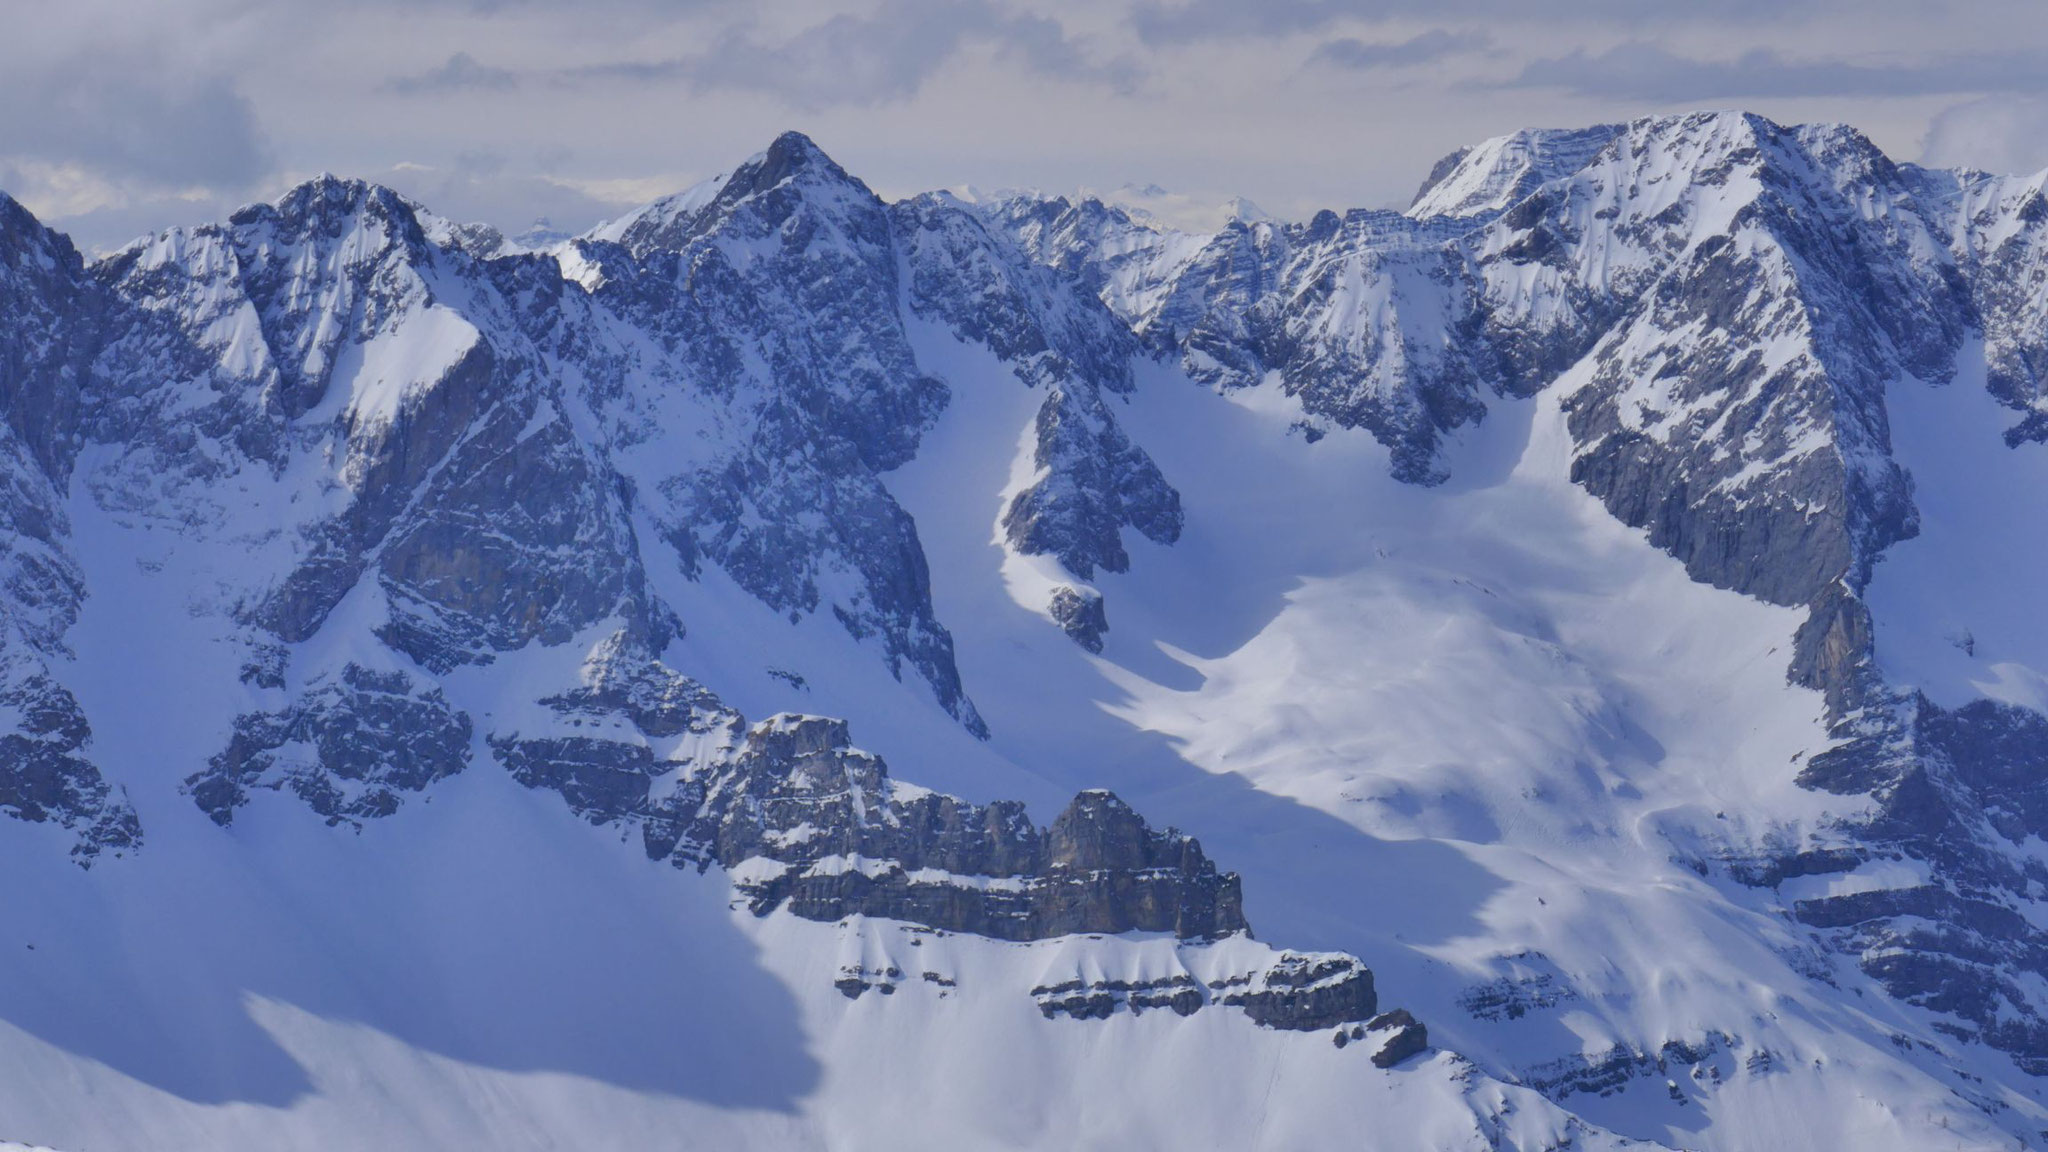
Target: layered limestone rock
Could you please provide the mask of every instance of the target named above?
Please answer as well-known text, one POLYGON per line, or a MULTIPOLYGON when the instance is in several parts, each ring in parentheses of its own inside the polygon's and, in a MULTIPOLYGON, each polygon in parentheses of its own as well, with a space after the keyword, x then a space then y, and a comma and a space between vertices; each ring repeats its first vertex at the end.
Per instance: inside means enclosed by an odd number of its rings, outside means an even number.
POLYGON ((1172 830, 1158 831, 1108 791, 1084 792, 1044 830, 1036 827, 1019 803, 998 801, 984 806, 896 783, 880 758, 851 747, 844 721, 784 714, 756 724, 731 760, 689 777, 678 796, 646 826, 649 854, 728 867, 757 914, 783 907, 806 919, 832 921, 860 914, 1022 942, 1077 933, 1165 932, 1184 939, 1211 939, 1246 930, 1237 874, 1220 872, 1193 839, 1172 830))
POLYGON ((1426 1027, 1405 1009, 1397 1009, 1369 1021, 1365 1027, 1365 1039, 1378 1045, 1371 1058, 1376 1067, 1390 1068, 1429 1049, 1426 1027))
POLYGON ((1203 979, 1187 971, 1150 979, 1078 978, 1032 988, 1032 994, 1045 1018, 1107 1019, 1119 1012, 1138 1014, 1161 1008, 1186 1017, 1214 1004, 1237 1008, 1261 1026, 1282 1030, 1314 1031, 1373 1018, 1378 1002, 1371 971, 1349 955, 1281 952, 1268 963, 1203 979))
MULTIPOLYGON (((841 926, 870 919, 1021 944, 1074 936, 1166 935, 1195 952, 1248 933, 1238 875, 1218 870, 1194 839, 1172 829, 1157 830, 1109 791, 1086 790, 1042 830, 1016 802, 972 803, 895 781, 881 758, 853 746, 844 720, 782 713, 747 728, 702 687, 671 672, 650 673, 614 648, 585 665, 585 688, 549 698, 550 721, 487 741, 497 757, 522 784, 560 793, 573 810, 593 822, 639 828, 649 857, 682 867, 725 868, 742 900, 759 916, 776 911, 841 926), (636 710, 630 728, 617 723, 621 705, 636 710)), ((1262 1026, 1305 1031, 1370 1018, 1378 1007, 1371 971, 1354 957, 1331 953, 1275 953, 1252 944, 1257 962, 1203 977, 1189 971, 1162 978, 1080 977, 1031 989, 1045 1016, 1086 1019, 1163 1007, 1184 1016, 1212 1004, 1237 1008, 1262 1026)), ((899 968, 858 966, 843 971, 836 985, 845 995, 894 994, 905 976, 899 968)))

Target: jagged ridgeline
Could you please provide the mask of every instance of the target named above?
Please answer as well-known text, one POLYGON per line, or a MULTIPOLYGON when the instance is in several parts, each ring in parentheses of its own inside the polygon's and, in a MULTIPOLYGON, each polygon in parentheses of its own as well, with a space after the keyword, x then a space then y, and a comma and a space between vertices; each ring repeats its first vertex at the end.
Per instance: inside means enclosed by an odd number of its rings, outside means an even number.
MULTIPOLYGON (((80 482, 108 515, 165 518, 196 539, 252 552, 281 575, 236 589, 222 606, 248 633, 241 680, 252 703, 183 790, 217 825, 233 826, 254 795, 280 791, 341 826, 387 816, 485 751, 524 785, 554 791, 592 822, 641 828, 651 858, 730 869, 755 910, 829 921, 864 915, 1018 942, 1081 933, 1166 933, 1193 946, 1247 933, 1236 874, 1219 872, 1191 837, 1155 830, 1109 793, 1086 793, 1042 831, 1017 803, 975 804, 899 785, 831 719, 777 717, 750 729, 708 689, 660 662, 684 625, 655 591, 650 565, 698 578, 707 564, 792 621, 827 611, 893 675, 922 679, 937 706, 985 737, 934 609, 916 526, 879 480, 912 457, 949 391, 916 363, 906 326, 932 320, 994 350, 1045 396, 1037 424, 1039 479, 1018 493, 1002 519, 1020 552, 1055 556, 1079 577, 1127 568, 1123 526, 1169 542, 1179 530, 1178 497, 1118 427, 1112 399, 1130 391, 1133 338, 1105 307, 1028 260, 969 208, 938 195, 889 206, 794 133, 710 188, 657 204, 551 256, 513 253, 489 230, 451 227, 387 189, 325 176, 218 225, 170 231, 91 265, 10 202, 8 291, 21 295, 7 371, 12 526, 8 702, 19 708, 1 793, 15 816, 73 826, 79 860, 138 843, 138 821, 89 760, 89 723, 46 669, 85 590, 67 566, 61 493, 81 447, 98 445, 105 463, 80 482), (449 682, 534 649, 572 653, 561 683, 493 719, 462 708, 449 682)), ((1224 974, 1172 999, 1178 1012, 1218 999, 1278 1028, 1310 1029, 1368 1020, 1377 1008, 1371 974, 1352 957, 1277 954, 1269 966, 1224 974)))
MULTIPOLYGON (((2007 697, 1946 706, 1882 671, 1867 594, 1887 552, 1922 529, 1914 482, 1896 453, 1889 387, 1981 374, 2006 414, 2002 439, 1958 451, 2035 452, 2048 437, 2047 198, 2033 181, 1897 166, 1854 130, 1707 113, 1501 138, 1445 159, 1406 211, 1323 212, 1298 224, 1246 217, 1193 236, 1091 198, 919 196, 889 204, 796 133, 719 178, 568 240, 446 222, 388 189, 325 176, 217 224, 168 230, 94 261, 0 196, 0 806, 6 825, 93 869, 148 869, 159 824, 235 846, 308 811, 340 835, 392 826, 480 775, 643 845, 651 861, 723 874, 761 923, 855 936, 872 922, 1054 963, 1005 992, 1063 1027, 1163 1010, 1190 1034, 1248 1016, 1262 1045, 1311 1029, 1388 1067, 1428 1052, 1422 1020, 1381 1008, 1372 971, 1351 954, 1273 949, 1251 937, 1240 877, 1105 790, 1087 790, 1042 825, 1018 801, 924 790, 856 747, 833 699, 748 724, 732 668, 688 644, 707 617, 817 639, 965 744, 993 740, 936 594, 927 538, 890 483, 919 460, 971 383, 947 357, 968 348, 1021 403, 1012 479, 984 512, 1005 579, 1075 668, 1113 665, 1132 570, 1233 543, 1197 537, 1140 382, 1286 409, 1291 452, 1342 433, 1417 498, 1458 490, 1461 439, 1540 400, 1555 405, 1569 494, 1675 558, 1691 581, 1774 605, 1802 621, 1770 669, 1773 689, 1807 690, 1830 735, 1783 769, 1806 796, 1852 800, 1796 834, 1717 844, 1687 862, 1734 897, 1779 890, 1794 929, 1852 959, 1894 1013, 2048 1071, 2048 935, 2039 894, 2048 890, 2048 718, 2007 697), (224 709, 204 754, 125 777, 96 745, 95 670, 75 643, 91 597, 129 595, 166 570, 186 581, 159 614, 224 709), (138 580, 90 588, 88 568, 138 580), (1867 886, 1873 865, 1912 882, 1867 886)), ((1490 1101, 1472 1147, 1622 1146, 1552 1105, 1682 1066, 1703 1079, 1738 1042, 1713 1019, 1634 1050, 1574 1015, 1522 1069, 1534 1138, 1515 1137, 1507 1089, 1445 1054, 1434 1068, 1490 1101)), ((1458 1000, 1480 1025, 1563 1016, 1596 997, 1534 952, 1458 1000)), ((833 984, 865 1013, 902 988, 960 989, 936 968, 909 977, 893 953, 848 957, 833 984)), ((914 782, 925 748, 884 748, 914 782)), ((1480 821, 1442 837, 1464 861, 1480 821)), ((1777 1058, 1758 1049, 1744 1074, 1773 1076, 1777 1058)), ((814 669, 769 669, 795 690, 814 669)))
POLYGON ((1100 202, 1021 196, 984 208, 1039 260, 1087 284, 1147 346, 1217 388, 1241 391, 1273 380, 1299 403, 1308 440, 1333 427, 1366 428, 1390 450, 1396 476, 1424 485, 1449 479, 1443 445, 1503 401, 1559 386, 1573 443, 1570 478, 1684 564, 1695 580, 1803 610, 1788 676, 1825 694, 1836 745, 1813 756, 1798 776, 1804 787, 1876 798, 1879 808, 1841 843, 1761 849, 1733 867, 1749 883, 1849 872, 1874 858, 1924 861, 1940 880, 1925 887, 1799 902, 1797 916, 1828 933, 1900 999, 1961 1018, 1963 1032, 2013 1052, 2027 1068, 2048 1069, 2048 1018, 2011 975, 2048 976, 2048 937, 2020 912, 2048 877, 2023 845, 2048 831, 2037 815, 2048 755, 2039 712, 1990 699, 1952 710, 1887 684, 1877 670, 1865 590, 1887 548, 1918 533, 1911 480, 1893 455, 1886 385, 1901 378, 1943 384, 1980 343, 1993 396, 2013 412, 2006 447, 2048 442, 2048 395, 2039 367, 2048 337, 2048 296, 2039 277, 2048 211, 2041 180, 1896 165, 1857 131, 1838 125, 1785 127, 1751 114, 1705 113, 1570 131, 1516 133, 1445 158, 1405 211, 1323 212, 1304 225, 1237 220, 1209 238, 1183 237, 1100 202))

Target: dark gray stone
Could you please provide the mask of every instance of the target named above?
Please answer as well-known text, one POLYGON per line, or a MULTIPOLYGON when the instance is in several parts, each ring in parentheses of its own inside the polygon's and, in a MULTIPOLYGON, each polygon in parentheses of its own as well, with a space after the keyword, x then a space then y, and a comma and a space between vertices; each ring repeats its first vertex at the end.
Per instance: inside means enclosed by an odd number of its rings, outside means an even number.
POLYGON ((797 916, 826 922, 862 914, 1015 941, 1079 933, 1168 932, 1185 939, 1211 939, 1246 930, 1237 875, 1219 872, 1190 837, 1155 830, 1108 792, 1084 792, 1045 831, 1037 829, 1019 805, 1002 802, 981 806, 921 790, 898 794, 881 759, 851 747, 843 720, 784 715, 756 724, 730 761, 693 775, 675 798, 661 802, 645 825, 650 855, 732 868, 765 860, 774 866, 758 879, 744 873, 740 885, 758 914, 785 907, 797 916))
POLYGON ((472 728, 470 717, 454 709, 438 688, 428 687, 403 671, 378 672, 350 662, 335 676, 316 681, 292 704, 278 711, 250 713, 239 718, 227 747, 184 783, 184 789, 216 823, 228 826, 253 789, 290 791, 331 824, 354 823, 396 812, 403 793, 414 793, 468 766, 472 728))
POLYGON ((1379 1046, 1370 1059, 1379 1068, 1390 1068, 1426 1051, 1429 1047, 1426 1027, 1405 1009, 1396 1009, 1370 1020, 1367 1026, 1367 1041, 1377 1040, 1379 1046))

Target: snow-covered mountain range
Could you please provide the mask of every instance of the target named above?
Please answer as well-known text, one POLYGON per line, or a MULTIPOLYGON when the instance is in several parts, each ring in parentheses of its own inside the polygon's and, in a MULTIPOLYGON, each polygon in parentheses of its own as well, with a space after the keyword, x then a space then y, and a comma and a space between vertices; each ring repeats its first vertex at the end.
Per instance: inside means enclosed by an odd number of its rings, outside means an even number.
POLYGON ((1206 235, 1090 198, 925 195, 889 204, 796 133, 720 177, 571 239, 450 222, 384 188, 325 176, 219 223, 171 230, 94 261, 0 195, 0 1138, 74 1149, 823 1148, 2048 1148, 2048 624, 2030 580, 2048 553, 2048 181, 1897 165, 1853 130, 1706 113, 1495 139, 1444 159, 1406 211, 1327 212, 1290 224, 1243 209, 1206 235))

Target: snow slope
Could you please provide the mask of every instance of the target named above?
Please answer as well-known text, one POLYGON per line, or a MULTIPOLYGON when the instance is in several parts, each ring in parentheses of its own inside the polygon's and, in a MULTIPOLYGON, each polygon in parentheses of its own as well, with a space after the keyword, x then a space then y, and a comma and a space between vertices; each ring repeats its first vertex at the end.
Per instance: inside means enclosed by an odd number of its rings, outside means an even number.
MULTIPOLYGON (((17 681, 76 701, 74 819, 0 821, 0 1135, 68 1148, 1038 1147, 1919 1149, 2028 1147, 2048 1125, 2036 1067, 2048 822, 2030 790, 2048 659, 2030 596, 2041 447, 2008 428, 2034 404, 1986 367, 2022 338, 1973 330, 1974 248, 2027 230, 1949 218, 1937 176, 1899 172, 1854 134, 1717 114, 1495 141, 1446 162, 1412 210, 1174 233, 1089 202, 881 201, 801 137, 544 255, 498 249, 380 189, 324 178, 221 225, 170 233, 72 276, 40 233, 1 248, 31 299, 86 298, 21 326, 36 349, 102 340, 92 371, 8 370, 2 512, 10 545, 75 575, 77 595, 43 603, 5 586, 17 681), (858 747, 886 757, 893 800, 1017 801, 1040 828, 1083 790, 1106 789, 1240 878, 1249 933, 1065 932, 1008 941, 924 920, 818 911, 897 870, 953 892, 1019 891, 1047 877, 840 855, 804 863, 815 890, 777 906, 751 903, 806 845, 861 830, 776 820, 792 803, 902 817, 835 788, 818 763, 747 759, 744 716, 807 732, 787 713, 844 718, 858 747), (1389 1021, 1267 1027, 1222 1003, 1321 952, 1368 964, 1379 1001, 1427 1024, 1427 1049, 1376 1067, 1389 1021), (106 811, 129 811, 141 847, 73 863, 106 811), (699 833, 724 803, 769 823, 766 847, 699 833), (1196 989, 1188 1012, 1141 995, 1196 989)), ((0 696, 0 731, 32 732, 34 709, 0 696)), ((1979 206, 2023 219, 2019 184, 1979 206)))

